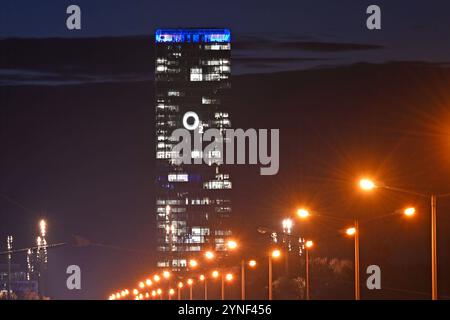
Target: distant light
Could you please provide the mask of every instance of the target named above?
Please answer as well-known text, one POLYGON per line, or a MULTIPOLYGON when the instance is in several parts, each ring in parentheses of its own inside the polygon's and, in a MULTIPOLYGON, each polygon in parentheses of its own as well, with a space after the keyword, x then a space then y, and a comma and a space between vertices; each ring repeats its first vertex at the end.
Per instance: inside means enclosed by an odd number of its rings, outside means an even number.
POLYGON ((276 249, 272 251, 272 254, 271 254, 273 258, 277 258, 281 256, 281 254, 280 250, 276 249))
POLYGON ((188 279, 187 282, 187 283, 190 287, 193 283, 193 280, 192 279, 188 279))
POLYGON ((142 282, 138 282, 140 283, 138 284, 141 289, 145 287, 145 286, 144 282, 140 281, 142 282))
POLYGON ((192 259, 189 261, 189 265, 193 268, 197 267, 198 266, 198 262, 196 260, 192 259))
POLYGON ((376 186, 374 182, 372 180, 364 178, 359 181, 359 185, 361 189, 368 191, 369 191, 375 188, 376 186))
POLYGON ((351 227, 346 229, 346 234, 350 236, 354 236, 352 235, 356 234, 356 229, 355 227, 351 227))
POLYGON ((227 243, 227 247, 232 250, 236 249, 238 245, 236 241, 232 240, 229 240, 227 243))
POLYGON ((138 295, 139 293, 140 292, 136 289, 133 289, 133 293, 134 295, 138 295))
POLYGON ((152 290, 151 294, 153 298, 154 297, 156 296, 156 290, 152 290))
POLYGON ((233 279, 233 274, 229 273, 227 274, 226 275, 226 280, 228 281, 232 281, 233 279))
POLYGON ((175 292, 174 289, 170 288, 169 291, 169 295, 172 295, 170 296, 174 295, 175 292))
POLYGON ((146 279, 146 284, 147 286, 151 286, 152 285, 152 281, 150 279, 146 279))
POLYGON ((120 299, 121 295, 120 297, 120 293, 116 293, 116 299, 120 299))
POLYGON ((414 215, 416 211, 414 207, 409 207, 404 210, 404 214, 407 216, 412 216, 414 215))
POLYGON ((283 219, 282 222, 283 232, 290 234, 291 232, 292 227, 293 225, 293 221, 291 219, 287 218, 288 219, 283 219))
POLYGON ((214 253, 211 251, 207 251, 205 252, 205 256, 208 260, 212 260, 214 257, 214 253))
POLYGON ((154 279, 155 282, 159 282, 160 280, 160 276, 158 275, 154 275, 153 279, 154 279))
POLYGON ((159 287, 157 290, 157 294, 160 295, 162 294, 162 291, 159 287))
POLYGON ((313 247, 314 244, 313 241, 309 240, 305 243, 306 248, 310 248, 313 247))
POLYGON ((303 208, 301 208, 297 210, 297 216, 303 219, 306 219, 310 215, 309 211, 303 208))
POLYGON ((166 279, 170 278, 170 274, 171 275, 169 271, 167 271, 167 270, 163 272, 163 277, 166 279))
POLYGON ((250 260, 248 263, 249 266, 253 268, 254 267, 255 267, 257 263, 256 262, 255 260, 250 260))
POLYGON ((178 288, 181 288, 179 289, 183 288, 183 283, 181 282, 178 283, 178 288))
POLYGON ((212 277, 215 278, 217 278, 219 276, 219 272, 216 270, 215 269, 212 273, 212 277))
POLYGON ((47 225, 46 221, 43 219, 39 221, 40 232, 42 237, 45 237, 46 233, 46 229, 47 225))
POLYGON ((199 276, 200 281, 204 281, 205 280, 205 276, 203 274, 199 276))

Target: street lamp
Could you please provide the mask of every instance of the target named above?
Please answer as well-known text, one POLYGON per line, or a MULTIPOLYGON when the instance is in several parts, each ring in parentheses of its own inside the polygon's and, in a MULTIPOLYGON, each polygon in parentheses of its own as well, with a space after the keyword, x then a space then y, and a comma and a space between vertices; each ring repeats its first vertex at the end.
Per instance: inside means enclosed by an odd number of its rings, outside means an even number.
POLYGON ((146 281, 145 282, 148 287, 150 287, 152 285, 152 281, 150 279, 146 279, 146 281))
POLYGON ((162 299, 162 291, 159 287, 156 291, 156 292, 159 296, 161 301, 162 299))
POLYGON ((309 269, 309 251, 314 245, 313 241, 311 240, 309 240, 305 242, 305 251, 306 255, 305 256, 306 274, 306 300, 310 300, 310 288, 309 269))
MULTIPOLYGON (((427 194, 418 192, 396 187, 388 186, 384 184, 376 183, 369 179, 361 179, 359 182, 360 188, 366 191, 369 191, 375 188, 381 188, 398 192, 408 194, 424 197, 430 199, 431 209, 431 274, 432 300, 437 300, 438 298, 437 265, 437 216, 436 207, 437 197, 446 197, 450 196, 450 193, 435 195, 437 194, 427 194)), ((410 216, 411 216, 415 213, 410 210, 408 215, 405 210, 405 215, 410 216)))
POLYGON ((181 290, 183 287, 183 283, 181 282, 179 282, 177 286, 177 292, 178 300, 181 300, 181 290))
POLYGON ((227 245, 228 249, 233 250, 237 248, 238 246, 237 242, 233 240, 229 240, 227 243, 227 245))
POLYGON ((356 228, 354 227, 350 227, 346 229, 346 234, 350 236, 353 236, 356 232, 356 228))
POLYGON ((206 251, 205 254, 206 259, 210 260, 214 259, 215 256, 213 252, 211 251, 206 251))
POLYGON ((272 263, 272 259, 278 259, 281 255, 281 254, 280 250, 276 249, 274 249, 269 255, 268 261, 269 269, 268 274, 269 272, 269 284, 268 282, 269 288, 269 300, 272 300, 273 296, 273 278, 272 263))
POLYGON ((407 207, 409 208, 405 208, 403 212, 405 216, 411 217, 411 216, 415 215, 416 211, 414 207, 407 207))
POLYGON ((196 268, 198 266, 198 262, 196 260, 192 259, 189 261, 189 264, 191 268, 196 268))
POLYGON ((371 179, 365 178, 361 179, 360 178, 359 184, 360 188, 364 190, 369 191, 377 187, 374 182, 371 179))
POLYGON ((207 282, 207 278, 202 274, 199 276, 199 280, 204 282, 204 300, 208 300, 207 282))
MULTIPOLYGON (((241 261, 241 300, 245 300, 246 296, 246 292, 245 275, 246 263, 244 259, 242 260, 241 261)), ((248 267, 253 268, 255 268, 257 263, 256 262, 254 259, 248 261, 248 267)))
POLYGON ((354 226, 352 227, 347 228, 345 232, 349 236, 353 236, 354 238, 354 265, 355 273, 354 271, 355 283, 355 300, 360 300, 360 272, 359 267, 360 263, 359 252, 360 254, 359 245, 359 223, 358 219, 355 219, 354 224, 354 226))
POLYGON ((172 300, 172 296, 173 296, 175 292, 174 289, 170 288, 169 291, 169 300, 172 300))
POLYGON ((153 278, 155 282, 159 282, 160 280, 160 276, 156 274, 156 276, 155 274, 153 278))
POLYGON ((163 273, 163 277, 166 279, 169 279, 171 275, 169 271, 165 270, 163 273))
POLYGON ((304 208, 299 208, 297 211, 297 216, 302 219, 304 219, 308 218, 310 214, 308 210, 304 208))
POLYGON ((191 300, 193 300, 193 280, 189 278, 187 281, 187 283, 189 287, 190 291, 189 298, 191 300))

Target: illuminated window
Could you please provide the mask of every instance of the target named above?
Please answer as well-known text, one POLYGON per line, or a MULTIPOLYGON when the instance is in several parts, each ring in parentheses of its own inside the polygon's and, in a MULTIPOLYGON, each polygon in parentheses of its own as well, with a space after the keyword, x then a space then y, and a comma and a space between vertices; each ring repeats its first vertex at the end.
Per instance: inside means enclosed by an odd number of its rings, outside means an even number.
POLYGON ((168 177, 168 181, 171 182, 187 182, 188 180, 188 174, 169 174, 168 177))
POLYGON ((201 68, 193 67, 195 68, 191 68, 190 77, 190 81, 202 81, 203 79, 202 74, 202 70, 201 68))

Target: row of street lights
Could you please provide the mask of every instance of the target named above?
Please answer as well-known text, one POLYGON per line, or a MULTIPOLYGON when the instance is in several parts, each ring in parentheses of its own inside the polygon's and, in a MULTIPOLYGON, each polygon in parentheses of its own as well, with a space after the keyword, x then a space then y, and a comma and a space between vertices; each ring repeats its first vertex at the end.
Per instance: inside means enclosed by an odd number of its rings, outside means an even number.
MULTIPOLYGON (((172 275, 170 271, 166 270, 159 274, 155 274, 145 280, 138 282, 138 288, 132 289, 123 289, 111 294, 108 299, 110 300, 131 299, 139 300, 152 299, 163 299, 163 291, 162 286, 158 286, 162 278, 168 281, 169 286, 172 275)), ((216 279, 221 277, 221 299, 225 300, 225 283, 231 283, 234 279, 234 275, 230 272, 225 272, 223 267, 218 270, 216 269, 210 272, 210 277, 205 274, 200 274, 198 277, 199 282, 204 284, 204 293, 203 298, 208 301, 208 279, 216 279)), ((241 299, 246 300, 246 268, 254 269, 257 265, 256 259, 241 259, 241 299)), ((272 300, 273 283, 272 278, 272 263, 273 259, 278 259, 281 255, 281 250, 275 249, 268 254, 269 274, 269 300, 272 300)), ((186 285, 189 289, 189 300, 193 300, 193 287, 195 282, 192 276, 184 282, 180 280, 177 284, 177 298, 181 301, 181 291, 186 285)), ((229 240, 227 244, 228 250, 234 250, 238 248, 237 242, 233 240, 229 240)), ((171 301, 175 293, 175 289, 168 287, 166 298, 171 301)), ((207 260, 213 260, 215 257, 215 253, 211 251, 207 251, 203 254, 207 260)), ((199 262, 194 259, 190 259, 189 263, 190 269, 195 269, 199 266, 199 262)))
MULTIPOLYGON (((437 256, 436 229, 437 225, 436 214, 436 197, 441 197, 450 196, 450 194, 445 194, 437 195, 420 193, 379 183, 376 183, 372 180, 366 178, 359 180, 359 187, 365 191, 371 191, 377 188, 395 191, 425 197, 430 197, 431 201, 431 249, 432 271, 432 300, 438 299, 437 282, 437 256)), ((354 255, 355 299, 360 300, 360 244, 359 237, 360 231, 358 218, 355 218, 352 225, 345 230, 346 235, 354 238, 354 255)), ((272 267, 273 259, 278 259, 281 255, 281 250, 275 249, 268 254, 268 297, 271 301, 273 297, 273 272, 272 267)), ((306 268, 306 299, 310 300, 310 279, 309 275, 310 271, 309 252, 315 244, 311 239, 305 242, 306 268)), ((246 299, 245 278, 245 274, 246 266, 252 268, 256 267, 256 260, 241 260, 241 300, 246 299)), ((233 279, 233 273, 225 273, 222 269, 219 273, 218 269, 211 272, 212 278, 217 278, 221 275, 221 295, 222 301, 225 297, 225 282, 231 282, 233 279)), ((299 208, 296 213, 297 217, 303 220, 307 219, 312 215, 348 222, 348 220, 320 214, 312 214, 307 208, 299 208)), ((114 299, 128 298, 129 292, 126 288, 116 293, 111 294, 109 298, 114 299)), ((290 219, 284 219, 282 222, 284 232, 290 233, 294 222, 290 219)), ((150 297, 148 291, 144 294, 137 289, 132 290, 135 299, 139 300, 150 297)), ((412 207, 408 207, 401 211, 395 211, 409 217, 415 216, 416 210, 412 207)), ((198 277, 204 284, 204 299, 208 300, 207 291, 207 277, 203 274, 198 277)), ((237 249, 238 243, 233 240, 229 240, 227 246, 230 251, 237 249)), ((207 260, 212 260, 216 257, 214 251, 207 251, 203 254, 207 260)), ((151 297, 154 298, 158 296, 162 299, 162 289, 151 290, 151 297)), ((186 282, 190 289, 190 298, 192 301, 192 287, 194 283, 193 279, 189 278, 186 282)), ((189 260, 189 265, 193 270, 198 266, 198 260, 189 260)), ((151 286, 152 282, 139 282, 139 288, 143 290, 146 286, 151 286)), ((178 282, 178 299, 181 299, 181 290, 184 286, 183 282, 178 282)), ((163 277, 167 279, 171 276, 169 271, 163 271, 163 277)), ((169 288, 168 293, 169 300, 174 293, 173 289, 169 288)))

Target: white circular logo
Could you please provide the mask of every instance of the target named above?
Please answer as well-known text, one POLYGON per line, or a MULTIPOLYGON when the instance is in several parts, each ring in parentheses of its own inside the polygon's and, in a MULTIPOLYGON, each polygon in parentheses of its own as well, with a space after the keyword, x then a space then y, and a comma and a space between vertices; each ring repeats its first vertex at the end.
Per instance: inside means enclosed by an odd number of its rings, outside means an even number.
POLYGON ((199 125, 199 119, 198 115, 194 112, 192 111, 188 111, 190 112, 186 112, 183 117, 183 126, 188 130, 195 130, 199 125), (188 119, 189 119, 192 118, 194 119, 194 122, 191 124, 188 123, 188 119))

